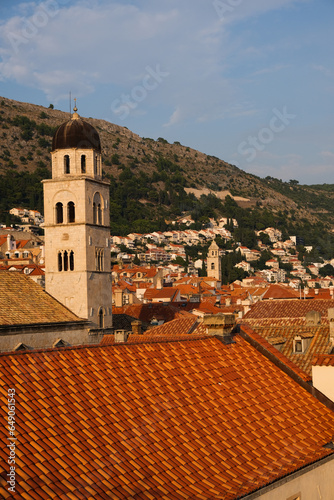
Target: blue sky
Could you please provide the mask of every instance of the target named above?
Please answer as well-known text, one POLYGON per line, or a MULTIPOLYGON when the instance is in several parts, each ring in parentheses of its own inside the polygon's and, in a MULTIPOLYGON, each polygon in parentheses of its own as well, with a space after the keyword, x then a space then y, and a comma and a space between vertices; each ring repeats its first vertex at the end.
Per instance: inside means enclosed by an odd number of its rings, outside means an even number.
POLYGON ((170 142, 177 141, 208 154, 216 156, 260 177, 272 176, 284 180, 297 179, 301 183, 334 183, 333 100, 334 94, 333 32, 334 0, 139 0, 116 2, 112 0, 47 0, 40 2, 24 2, 16 0, 2 0, 0 6, 0 95, 13 99, 47 106, 52 102, 57 109, 69 111, 69 92, 78 99, 79 112, 82 116, 100 118, 126 127, 143 137, 163 137, 170 142))

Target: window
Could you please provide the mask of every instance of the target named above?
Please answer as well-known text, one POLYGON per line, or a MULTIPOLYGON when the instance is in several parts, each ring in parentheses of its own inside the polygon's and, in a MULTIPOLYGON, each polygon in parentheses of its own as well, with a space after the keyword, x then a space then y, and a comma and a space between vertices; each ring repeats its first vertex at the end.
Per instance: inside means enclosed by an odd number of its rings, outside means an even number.
POLYGON ((67 212, 68 222, 70 223, 74 223, 75 221, 75 205, 72 201, 67 204, 67 212))
POLYGON ((95 257, 96 271, 103 271, 104 267, 104 250, 100 248, 96 248, 95 251, 95 257))
POLYGON ((104 318, 105 314, 103 308, 100 308, 98 315, 98 320, 99 328, 104 328, 104 318))
POLYGON ((97 222, 97 210, 95 202, 93 202, 93 224, 96 224, 97 222))
POLYGON ((65 174, 69 174, 70 172, 70 159, 69 155, 65 155, 64 158, 64 172, 65 174))
POLYGON ((57 256, 58 264, 58 272, 67 271, 69 270, 72 271, 74 270, 74 251, 69 251, 69 253, 66 249, 64 252, 60 251, 58 253, 58 258, 57 256))
POLYGON ((302 353, 303 351, 303 347, 302 340, 300 339, 295 339, 294 342, 294 352, 297 353, 302 353))
POLYGON ((63 255, 63 267, 64 271, 68 271, 68 253, 66 250, 63 255))
POLYGON ((94 156, 94 174, 97 174, 97 156, 94 156))
POLYGON ((124 296, 123 294, 123 305, 128 305, 129 303, 129 295, 125 294, 124 296))
POLYGON ((74 253, 72 250, 70 253, 69 259, 69 263, 70 271, 73 271, 74 269, 74 253))
POLYGON ((103 199, 98 191, 94 196, 93 201, 93 223, 96 224, 102 225, 103 223, 103 209, 102 211, 103 205, 103 199))
POLYGON ((58 252, 58 271, 61 272, 63 268, 62 261, 63 260, 62 257, 62 253, 60 252, 58 252))
POLYGON ((58 224, 63 223, 63 204, 59 202, 56 205, 56 223, 58 224))
POLYGON ((215 268, 215 264, 213 263, 211 263, 211 270, 214 270, 215 268))
POLYGON ((86 155, 81 155, 81 173, 86 173, 86 155))
POLYGON ((102 223, 102 217, 101 204, 99 203, 97 207, 97 222, 100 226, 102 223))

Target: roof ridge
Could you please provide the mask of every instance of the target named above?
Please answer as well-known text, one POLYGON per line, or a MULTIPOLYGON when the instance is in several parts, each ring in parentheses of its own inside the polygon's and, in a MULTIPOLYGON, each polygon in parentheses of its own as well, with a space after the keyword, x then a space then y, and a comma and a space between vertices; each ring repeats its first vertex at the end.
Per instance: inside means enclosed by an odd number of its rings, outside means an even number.
POLYGON ((183 334, 174 336, 168 335, 155 336, 147 334, 142 334, 141 337, 145 337, 143 343, 138 340, 108 344, 84 344, 73 346, 66 346, 45 348, 31 349, 24 351, 18 351, 20 352, 12 351, 0 352, 0 357, 23 355, 28 354, 49 352, 78 350, 82 349, 111 348, 132 345, 154 344, 163 343, 185 341, 185 342, 201 340, 206 340, 213 337, 205 334, 183 334))

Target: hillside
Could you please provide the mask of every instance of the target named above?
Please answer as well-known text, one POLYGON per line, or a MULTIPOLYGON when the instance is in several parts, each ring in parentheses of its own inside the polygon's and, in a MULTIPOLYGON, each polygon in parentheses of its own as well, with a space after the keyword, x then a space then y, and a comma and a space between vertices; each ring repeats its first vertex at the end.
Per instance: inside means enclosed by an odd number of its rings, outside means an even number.
MULTIPOLYGON (((122 232, 129 229, 143 231, 157 221, 157 227, 163 225, 164 221, 188 211, 198 220, 213 215, 224 214, 231 216, 224 204, 225 195, 233 196, 239 207, 255 212, 258 222, 264 214, 266 220, 259 223, 281 225, 288 231, 295 227, 302 232, 308 227, 318 227, 329 230, 334 227, 334 191, 332 186, 302 186, 295 182, 286 183, 270 177, 263 179, 247 173, 215 157, 206 155, 177 142, 170 144, 163 138, 142 138, 127 129, 103 120, 85 118, 97 129, 101 137, 104 174, 111 180, 111 194, 112 230, 122 232)), ((33 183, 48 175, 51 168, 50 149, 53 132, 60 124, 69 119, 69 113, 36 105, 0 98, 0 174, 1 214, 13 203, 20 203, 42 209, 42 191, 33 183), (35 180, 28 183, 31 191, 27 194, 24 187, 31 174, 35 180), (5 193, 11 182, 12 197, 5 193)))

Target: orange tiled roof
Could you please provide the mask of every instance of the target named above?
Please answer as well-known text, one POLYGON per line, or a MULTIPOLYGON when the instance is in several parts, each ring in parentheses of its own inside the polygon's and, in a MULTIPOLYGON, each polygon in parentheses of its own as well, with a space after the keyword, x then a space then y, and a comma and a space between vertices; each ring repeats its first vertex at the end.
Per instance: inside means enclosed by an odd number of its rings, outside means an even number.
POLYGON ((158 326, 148 332, 146 332, 143 334, 129 334, 125 342, 115 342, 115 336, 111 334, 104 335, 99 345, 103 346, 108 345, 125 345, 146 343, 149 344, 155 343, 187 340, 197 340, 201 338, 205 338, 207 335, 204 331, 193 333, 176 332, 164 331, 166 332, 161 331, 159 335, 150 334, 155 328, 161 328, 158 326))
POLYGON ((188 316, 184 317, 178 318, 163 324, 155 327, 148 330, 148 334, 154 336, 159 336, 161 335, 166 336, 170 335, 174 336, 179 335, 184 335, 188 334, 192 331, 195 326, 197 321, 196 317, 192 316, 188 316))
POLYGON ((285 300, 261 301, 254 304, 249 312, 244 316, 244 320, 253 324, 255 319, 258 325, 263 324, 273 325, 274 324, 285 324, 284 321, 291 325, 291 322, 301 325, 305 323, 305 317, 308 312, 313 311, 317 311, 321 313, 321 323, 328 323, 328 309, 334 308, 334 300, 322 300, 312 299, 310 300, 285 300), (261 324, 257 322, 261 320, 261 324))
POLYGON ((313 358, 312 365, 323 366, 334 366, 334 354, 326 354, 324 355, 319 355, 313 358))
POLYGON ((284 343, 280 342, 281 346, 281 353, 287 357, 300 368, 310 375, 312 370, 312 363, 314 356, 328 354, 332 348, 332 344, 329 336, 328 309, 334 307, 334 300, 314 300, 280 301, 258 302, 243 318, 242 323, 248 324, 252 329, 275 346, 275 338, 280 340, 285 339, 284 343), (294 353, 294 340, 297 335, 303 338, 310 338, 310 343, 304 352, 300 353, 294 353), (311 311, 317 311, 321 313, 321 325, 306 325, 305 314, 311 311))
POLYGON ((169 321, 175 318, 179 312, 179 308, 176 307, 170 304, 165 305, 160 303, 151 303, 147 304, 134 304, 126 306, 120 307, 113 307, 113 315, 120 314, 124 314, 128 316, 139 320, 145 323, 149 323, 152 319, 158 315, 164 319, 164 321, 169 321))
POLYGON ((30 240, 17 240, 16 243, 16 249, 21 249, 25 247, 29 242, 30 244, 30 240))
MULTIPOLYGON (((150 295, 150 298, 155 299, 170 299, 172 302, 177 294, 178 290, 172 287, 165 287, 161 289, 154 288, 156 289, 152 289, 152 291, 154 291, 153 295, 150 295)), ((147 290, 145 293, 145 298, 149 297, 148 296, 148 292, 151 290, 147 290)))
POLYGON ((299 297, 299 293, 286 286, 275 284, 271 285, 270 285, 268 289, 263 296, 263 300, 270 299, 298 299, 299 297))
POLYGON ((173 287, 174 291, 176 288, 180 293, 182 295, 186 295, 199 294, 200 292, 200 288, 199 286, 195 286, 188 284, 182 284, 175 285, 175 283, 173 287))
MULTIPOLYGON (((283 362, 286 366, 293 370, 303 381, 309 382, 312 380, 311 376, 308 374, 296 364, 292 362, 289 358, 273 346, 268 340, 264 338, 253 330, 247 325, 241 324, 240 327, 243 332, 252 339, 259 344, 276 357, 279 361, 283 362)), ((279 340, 282 341, 281 337, 279 340)))
MULTIPOLYGON (((216 338, 173 342, 57 349, 0 356, 0 373, 7 386, 1 388, 2 407, 7 407, 7 387, 15 388, 17 418, 16 429, 19 441, 16 451, 16 493, 9 495, 6 481, 8 450, 4 445, 1 450, 0 495, 18 500, 69 498, 128 499, 223 498, 227 500, 241 497, 324 457, 333 454, 323 446, 332 440, 334 425, 334 414, 241 338, 237 336, 233 344, 225 345, 216 338)), ((0 430, 3 443, 8 436, 7 422, 2 411, 0 430)))
POLYGON ((0 271, 0 325, 17 325, 24 324, 53 323, 69 321, 79 321, 78 317, 46 292, 30 278, 23 274, 9 271, 0 271))
POLYGON ((29 275, 32 276, 45 275, 45 270, 38 266, 35 266, 33 270, 29 275))

